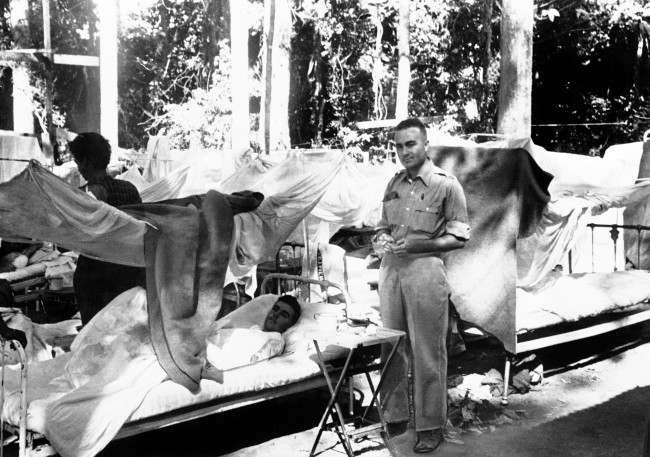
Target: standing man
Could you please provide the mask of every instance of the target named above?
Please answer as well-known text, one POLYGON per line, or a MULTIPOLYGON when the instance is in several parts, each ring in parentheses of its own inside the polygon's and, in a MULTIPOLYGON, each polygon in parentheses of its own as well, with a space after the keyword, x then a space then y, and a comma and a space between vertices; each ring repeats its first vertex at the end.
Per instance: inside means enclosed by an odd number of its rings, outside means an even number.
POLYGON ((441 253, 462 248, 470 236, 464 191, 456 178, 433 164, 426 154, 427 138, 425 126, 417 118, 409 118, 399 123, 393 132, 398 157, 405 169, 396 174, 388 184, 383 200, 382 217, 374 243, 375 250, 384 254, 379 272, 379 290, 382 321, 385 327, 407 331, 406 351, 398 352, 389 368, 382 391, 382 401, 390 435, 396 435, 406 431, 409 419, 407 375, 409 363, 412 363, 416 440, 413 452, 422 453, 432 452, 442 443, 447 409, 447 362, 446 343, 450 289, 441 253))
MULTIPOLYGON (((131 267, 97 260, 80 255, 73 279, 75 298, 81 315, 82 325, 88 323, 94 315, 119 294, 135 286, 145 287, 145 273, 144 268, 131 267)), ((107 172, 111 151, 110 145, 104 137, 94 132, 86 132, 78 135, 69 145, 71 153, 80 173, 87 182, 85 190, 96 198, 114 207, 142 203, 140 195, 134 185, 129 182, 110 177, 107 172)))

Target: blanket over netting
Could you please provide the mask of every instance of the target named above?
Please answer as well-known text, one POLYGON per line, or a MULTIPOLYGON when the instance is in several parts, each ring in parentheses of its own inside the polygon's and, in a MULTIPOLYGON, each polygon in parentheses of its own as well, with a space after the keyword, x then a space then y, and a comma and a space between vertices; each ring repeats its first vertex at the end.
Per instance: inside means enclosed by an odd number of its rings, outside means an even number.
POLYGON ((20 240, 31 239, 51 241, 89 256, 121 264, 147 267, 147 280, 149 315, 153 344, 159 361, 170 378, 192 390, 197 388, 205 352, 205 335, 219 310, 225 274, 228 267, 242 273, 260 262, 273 257, 281 244, 318 202, 343 163, 342 154, 324 154, 291 156, 269 175, 262 188, 269 196, 253 211, 232 215, 239 199, 213 190, 197 200, 199 205, 188 206, 148 204, 128 209, 130 214, 99 201, 72 187, 34 162, 11 181, 0 184, 0 237, 20 240))
POLYGON ((480 326, 500 339, 507 350, 514 351, 515 345, 517 246, 518 240, 534 230, 540 218, 549 196, 547 189, 552 176, 541 169, 523 148, 454 147, 432 147, 431 154, 434 162, 457 177, 465 191, 472 234, 464 249, 450 252, 445 259, 454 303, 463 319, 480 326))

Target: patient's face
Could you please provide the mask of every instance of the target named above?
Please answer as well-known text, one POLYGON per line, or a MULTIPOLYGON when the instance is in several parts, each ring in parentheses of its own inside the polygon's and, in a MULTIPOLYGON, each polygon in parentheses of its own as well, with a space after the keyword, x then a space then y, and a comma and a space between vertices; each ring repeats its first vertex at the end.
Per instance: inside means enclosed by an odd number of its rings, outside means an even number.
POLYGON ((266 316, 263 331, 272 331, 282 333, 292 326, 295 322, 296 318, 296 314, 293 308, 288 304, 282 301, 276 301, 276 302, 266 316))

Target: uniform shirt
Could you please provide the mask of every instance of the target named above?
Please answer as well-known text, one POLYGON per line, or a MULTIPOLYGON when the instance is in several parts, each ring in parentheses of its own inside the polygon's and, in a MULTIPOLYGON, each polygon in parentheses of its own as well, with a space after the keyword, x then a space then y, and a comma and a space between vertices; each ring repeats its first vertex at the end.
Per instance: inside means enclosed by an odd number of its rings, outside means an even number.
POLYGON ((105 202, 112 206, 117 207, 125 205, 143 203, 137 189, 133 184, 127 181, 113 178, 107 175, 102 178, 90 181, 86 187, 97 199, 105 202))
POLYGON ((407 238, 418 239, 433 239, 446 234, 450 234, 462 240, 468 240, 470 235, 465 197, 462 187, 455 177, 434 165, 431 161, 427 159, 420 172, 414 179, 410 178, 406 170, 402 170, 393 177, 387 186, 382 204, 382 217, 377 228, 387 230, 396 241, 407 238))

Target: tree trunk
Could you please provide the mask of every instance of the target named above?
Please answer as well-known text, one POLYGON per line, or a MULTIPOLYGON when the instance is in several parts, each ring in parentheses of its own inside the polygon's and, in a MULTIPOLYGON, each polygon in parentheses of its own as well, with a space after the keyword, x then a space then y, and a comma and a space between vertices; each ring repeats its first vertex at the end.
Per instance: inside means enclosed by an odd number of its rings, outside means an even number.
POLYGON ((408 103, 410 80, 410 61, 409 38, 409 16, 410 0, 399 0, 399 7, 398 44, 399 55, 398 68, 398 78, 396 99, 395 118, 399 120, 408 117, 408 103))
POLYGON ((290 140, 288 124, 289 87, 290 81, 289 69, 290 51, 290 42, 292 27, 292 19, 289 7, 288 0, 265 0, 265 19, 264 23, 265 41, 263 60, 263 68, 265 85, 262 100, 261 124, 264 134, 264 149, 267 154, 277 151, 282 151, 290 148, 290 140))
POLYGON ((512 137, 528 138, 531 134, 531 103, 532 81, 532 51, 533 17, 534 8, 533 0, 503 0, 502 5, 501 34, 500 44, 501 50, 501 70, 499 90, 499 98, 497 132, 512 137))
POLYGON ((230 0, 230 26, 231 48, 231 88, 232 110, 231 145, 234 153, 244 152, 249 146, 249 102, 248 67, 248 45, 249 27, 247 13, 248 0, 230 0))

